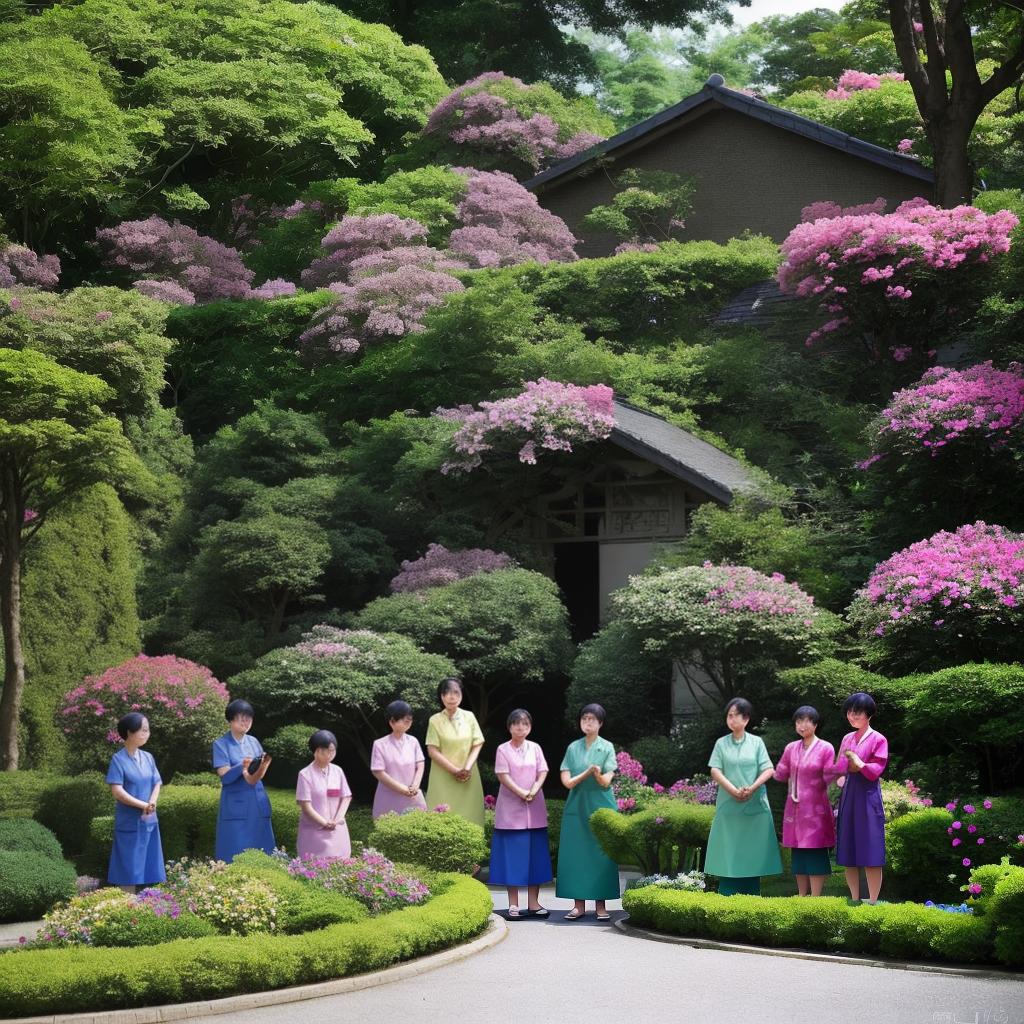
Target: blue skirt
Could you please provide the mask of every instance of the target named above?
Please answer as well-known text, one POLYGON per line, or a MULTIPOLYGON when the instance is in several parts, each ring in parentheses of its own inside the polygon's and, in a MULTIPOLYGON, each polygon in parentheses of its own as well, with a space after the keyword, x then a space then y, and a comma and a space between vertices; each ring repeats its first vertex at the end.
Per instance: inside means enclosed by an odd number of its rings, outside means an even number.
POLYGON ((140 886, 157 884, 166 881, 165 868, 159 826, 156 815, 144 816, 136 813, 134 822, 126 815, 116 822, 108 870, 108 881, 114 885, 131 885, 140 886))
POLYGON ((543 884, 552 881, 553 875, 548 842, 548 829, 544 827, 532 829, 495 829, 493 835, 488 880, 490 884, 510 886, 529 886, 543 884))

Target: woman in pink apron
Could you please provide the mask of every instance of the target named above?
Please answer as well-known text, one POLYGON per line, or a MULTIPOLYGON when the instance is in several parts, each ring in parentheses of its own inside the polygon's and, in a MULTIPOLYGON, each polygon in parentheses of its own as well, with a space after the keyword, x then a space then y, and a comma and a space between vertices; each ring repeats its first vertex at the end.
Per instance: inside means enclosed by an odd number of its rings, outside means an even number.
POLYGON ((344 773, 340 767, 332 763, 337 753, 337 741, 333 733, 326 730, 319 730, 310 737, 309 745, 314 761, 299 772, 296 790, 296 798, 301 810, 297 839, 297 850, 299 858, 316 857, 348 858, 351 854, 351 843, 345 818, 352 796, 344 773))

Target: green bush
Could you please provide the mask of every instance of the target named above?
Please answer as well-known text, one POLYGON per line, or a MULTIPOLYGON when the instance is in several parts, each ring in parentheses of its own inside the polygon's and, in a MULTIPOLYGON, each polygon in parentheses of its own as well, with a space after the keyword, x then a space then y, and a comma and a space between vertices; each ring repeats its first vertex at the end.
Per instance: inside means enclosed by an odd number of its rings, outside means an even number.
POLYGON ((656 782, 668 786, 682 777, 684 759, 678 741, 663 735, 644 736, 629 745, 628 749, 630 754, 643 765, 650 785, 656 782))
MULTIPOLYGON (((833 897, 787 898, 736 896, 727 897, 647 886, 625 892, 622 906, 628 911, 631 923, 672 934, 770 946, 802 948, 905 959, 946 960, 974 962, 992 960, 992 931, 985 918, 945 912, 915 904, 847 906, 845 900, 833 897)), ((1017 924, 1017 934, 1024 932, 1017 924)))
POLYGON ((871 693, 878 702, 882 714, 887 710, 882 692, 888 680, 856 665, 833 658, 828 658, 801 668, 791 668, 779 672, 777 678, 780 689, 788 695, 793 711, 800 705, 808 704, 815 707, 823 717, 819 734, 833 738, 836 748, 842 735, 849 729, 841 709, 844 701, 850 694, 860 691, 871 693))
POLYGON ((437 871, 471 871, 474 865, 485 863, 489 853, 482 828, 456 814, 430 811, 412 811, 401 815, 387 814, 377 819, 369 838, 369 845, 393 861, 420 864, 437 871))
POLYGON ((263 935, 258 938, 216 937, 138 948, 129 958, 117 950, 82 948, 26 951, 0 957, 0 1015, 7 1017, 93 1011, 181 1002, 317 982, 372 971, 466 941, 486 928, 493 907, 486 888, 471 879, 455 876, 445 889, 425 904, 353 924, 340 924, 302 935, 263 935))
POLYGON ((618 863, 638 866, 644 875, 659 873, 672 874, 697 866, 695 862, 696 852, 705 848, 715 812, 714 806, 687 804, 668 798, 655 801, 643 810, 627 816, 606 808, 595 811, 590 820, 591 828, 606 854, 618 863))
POLYGON ((309 764, 311 758, 308 741, 317 728, 303 724, 284 725, 265 740, 264 748, 277 762, 297 771, 309 764))
POLYGON ((48 772, 29 770, 19 770, 15 772, 0 772, 0 819, 15 818, 31 818, 35 813, 45 791, 53 785, 61 781, 62 777, 48 772))
POLYGON ((1017 967, 1024 966, 1024 868, 1016 868, 996 884, 990 903, 988 918, 995 929, 995 953, 1000 962, 1017 967))
POLYGON ((182 911, 176 919, 166 915, 158 916, 150 912, 142 912, 138 906, 127 905, 109 912, 101 923, 91 929, 91 943, 98 947, 127 947, 152 946, 180 939, 195 939, 218 935, 216 926, 187 911, 182 911))
POLYGON ((92 819, 100 814, 111 813, 114 801, 103 775, 97 772, 87 772, 77 776, 59 778, 41 793, 34 817, 56 835, 65 853, 74 857, 83 851, 89 832, 89 826, 92 819))
POLYGON ((76 891, 77 872, 69 862, 32 852, 19 852, 0 849, 0 922, 33 920, 39 918, 58 902, 72 897, 76 891))
POLYGON ((63 853, 59 842, 53 832, 32 819, 15 819, 13 820, 0 820, 0 850, 19 852, 28 852, 58 860, 63 860, 63 853))
POLYGON ((217 774, 205 770, 204 772, 175 772, 170 782, 175 786, 183 786, 202 787, 220 789, 221 784, 217 774))

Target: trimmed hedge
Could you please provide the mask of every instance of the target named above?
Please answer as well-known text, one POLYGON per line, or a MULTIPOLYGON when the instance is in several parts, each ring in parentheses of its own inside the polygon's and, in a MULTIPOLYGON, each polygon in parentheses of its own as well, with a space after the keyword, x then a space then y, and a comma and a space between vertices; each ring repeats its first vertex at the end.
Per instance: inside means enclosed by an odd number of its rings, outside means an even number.
POLYGON ((603 807, 590 817, 591 828, 606 854, 619 864, 636 864, 645 875, 657 873, 674 874, 683 869, 692 850, 705 848, 715 812, 715 806, 686 804, 680 801, 666 798, 654 802, 642 811, 627 816, 603 807))
POLYGON ((26 770, 19 770, 15 772, 0 772, 0 819, 33 817, 44 793, 50 788, 65 780, 65 777, 42 771, 26 770))
POLYGON ((84 850, 92 819, 98 815, 111 812, 114 802, 109 788, 100 772, 87 772, 73 777, 57 777, 41 794, 33 816, 41 823, 53 831, 67 856, 76 856, 84 850))
POLYGON ((0 922, 36 920, 59 902, 70 898, 76 894, 77 874, 73 865, 60 859, 40 855, 36 852, 20 852, 0 849, 0 922))
POLYGON ((456 814, 430 811, 412 811, 401 815, 387 814, 377 819, 369 838, 369 844, 394 862, 420 863, 433 870, 466 872, 486 861, 489 853, 482 828, 456 814))
POLYGON ((29 853, 58 860, 63 860, 63 852, 60 844, 53 832, 32 819, 15 819, 11 820, 0 820, 0 850, 29 853))
POLYGON ((300 935, 204 938, 136 948, 128 958, 121 950, 85 948, 18 951, 0 956, 0 1016, 7 1017, 94 1011, 208 999, 328 980, 376 970, 462 942, 482 932, 493 910, 490 896, 484 885, 462 876, 444 876, 435 896, 425 904, 353 924, 341 924, 300 935))
POLYGON ((987 917, 995 930, 995 955, 1001 962, 1017 967, 1024 967, 1024 869, 1016 868, 996 884, 992 897, 988 900, 987 917))
MULTIPOLYGON (((789 947, 893 958, 973 962, 991 960, 996 956, 1005 963, 1015 963, 993 948, 992 918, 945 912, 917 904, 862 905, 850 906, 842 899, 833 897, 775 898, 694 893, 651 886, 626 891, 622 903, 633 924, 687 937, 702 937, 776 947, 789 947)), ((1019 903, 1016 919, 1003 921, 1007 937, 1003 947, 1013 952, 1011 933, 1019 942, 1024 933, 1019 903)), ((1019 897, 1007 893, 1008 902, 1019 897)))

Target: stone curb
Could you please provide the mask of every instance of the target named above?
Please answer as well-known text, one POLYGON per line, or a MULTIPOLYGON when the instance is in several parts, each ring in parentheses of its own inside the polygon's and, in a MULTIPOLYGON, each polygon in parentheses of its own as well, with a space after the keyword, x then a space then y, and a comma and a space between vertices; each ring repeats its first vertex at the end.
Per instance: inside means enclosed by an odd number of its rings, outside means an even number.
POLYGON ((627 918, 614 921, 613 926, 624 934, 630 937, 681 945, 697 948, 856 966, 864 966, 921 973, 1022 982, 1024 977, 1021 973, 993 968, 979 968, 866 958, 850 955, 828 954, 802 950, 729 943, 699 938, 682 937, 629 924, 627 918))
POLYGON ((307 985, 239 995, 220 999, 142 1008, 59 1015, 48 1015, 13 1019, 10 1024, 160 1024, 171 1021, 186 1020, 297 1002, 372 988, 423 974, 488 950, 504 940, 509 930, 506 922, 496 914, 492 914, 486 929, 480 936, 466 943, 376 972, 307 985))

